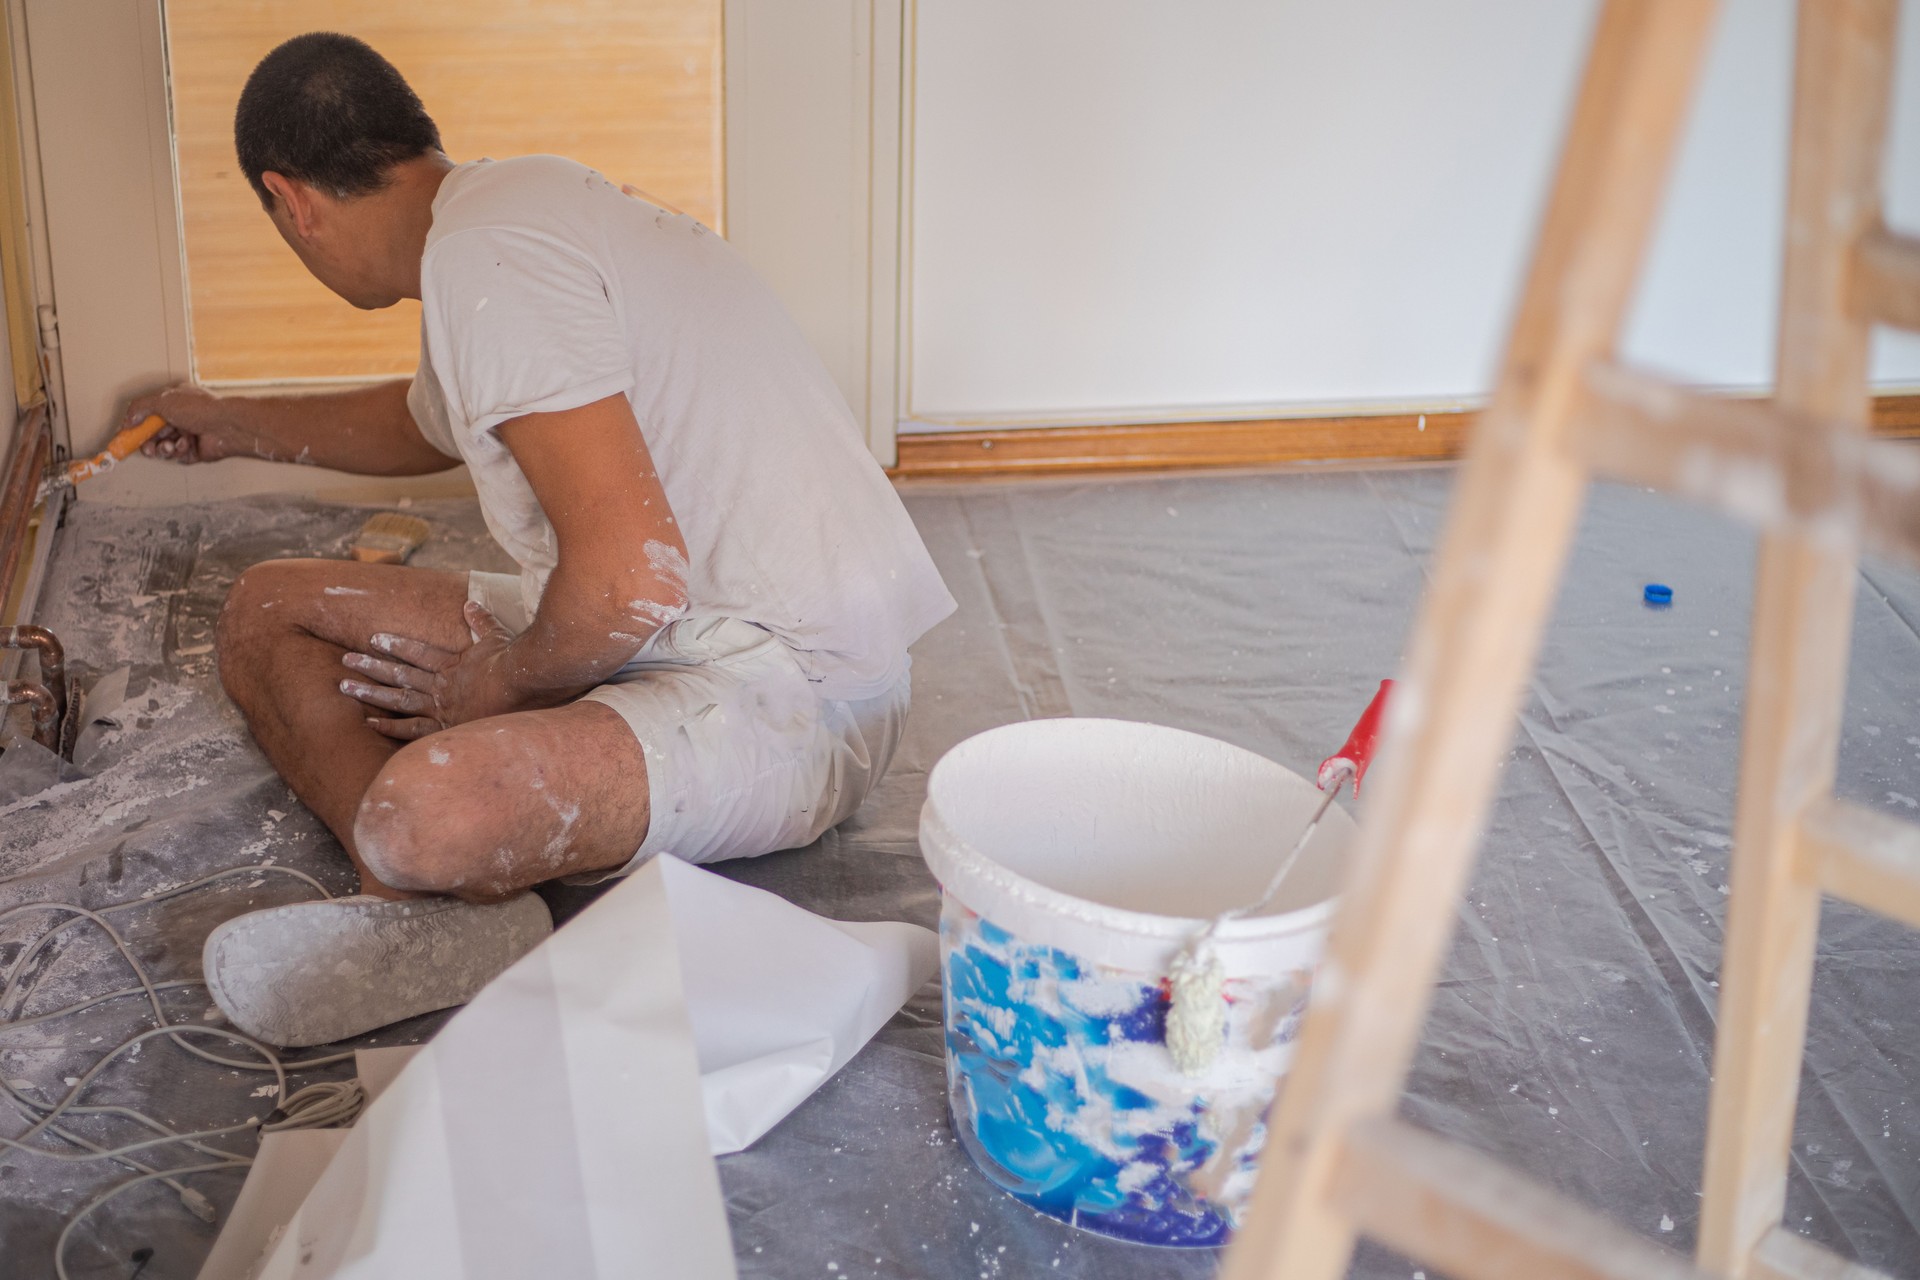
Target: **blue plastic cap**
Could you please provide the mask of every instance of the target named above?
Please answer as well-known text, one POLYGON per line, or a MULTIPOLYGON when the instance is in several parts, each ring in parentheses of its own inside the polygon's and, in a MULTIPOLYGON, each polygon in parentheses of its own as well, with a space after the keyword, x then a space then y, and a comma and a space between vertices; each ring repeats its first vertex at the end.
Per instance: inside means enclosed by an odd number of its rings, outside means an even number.
POLYGON ((1644 588, 1643 596, 1646 603, 1653 606, 1670 606, 1673 598, 1673 591, 1670 586, 1659 583, 1648 583, 1644 588))

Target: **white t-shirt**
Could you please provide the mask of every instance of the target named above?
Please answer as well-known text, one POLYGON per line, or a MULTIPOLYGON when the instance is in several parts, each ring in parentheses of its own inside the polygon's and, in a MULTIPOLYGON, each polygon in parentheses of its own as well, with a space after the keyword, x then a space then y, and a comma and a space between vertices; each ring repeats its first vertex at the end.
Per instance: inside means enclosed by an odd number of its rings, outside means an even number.
POLYGON ((627 195, 593 170, 557 156, 463 163, 448 174, 436 197, 422 265, 423 346, 408 405, 428 442, 468 463, 490 531, 520 566, 526 607, 533 612, 558 558, 555 531, 495 427, 527 413, 569 410, 620 392, 628 397, 688 548, 688 617, 734 617, 766 627, 792 647, 824 696, 855 700, 886 691, 904 674, 908 646, 956 608, 900 500, 867 450, 841 392, 771 291, 723 239, 693 220, 627 195))

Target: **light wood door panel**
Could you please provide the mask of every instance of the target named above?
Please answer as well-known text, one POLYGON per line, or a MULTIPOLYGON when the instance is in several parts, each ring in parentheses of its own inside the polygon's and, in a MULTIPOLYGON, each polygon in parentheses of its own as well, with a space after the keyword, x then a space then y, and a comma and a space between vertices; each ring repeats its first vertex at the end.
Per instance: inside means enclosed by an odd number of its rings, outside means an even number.
POLYGON ((354 310, 309 276, 271 226, 235 161, 231 125, 239 91, 256 62, 280 41, 308 30, 335 30, 361 37, 395 64, 419 93, 455 160, 537 153, 564 154, 636 185, 723 231, 722 0, 442 0, 404 5, 379 0, 166 0, 167 30, 196 377, 205 382, 317 379, 405 374, 417 358, 419 304, 408 302, 375 314, 354 310))

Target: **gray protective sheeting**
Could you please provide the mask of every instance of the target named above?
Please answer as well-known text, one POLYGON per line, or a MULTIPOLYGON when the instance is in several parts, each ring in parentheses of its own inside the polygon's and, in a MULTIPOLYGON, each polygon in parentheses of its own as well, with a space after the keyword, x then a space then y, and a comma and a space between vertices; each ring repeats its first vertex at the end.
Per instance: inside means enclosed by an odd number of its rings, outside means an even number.
MULTIPOLYGON (((1750 534, 1639 490, 1596 490, 1525 712, 1404 1105, 1411 1119, 1496 1155, 1674 1248, 1689 1248, 1695 1231, 1753 557, 1750 534), (1655 612, 1640 604, 1643 583, 1672 584, 1675 607, 1655 612)), ((1443 515, 1451 472, 1439 469, 1175 478, 914 490, 907 500, 962 608, 916 649, 915 709, 901 757, 867 809, 814 847, 729 866, 728 873, 836 918, 935 921, 937 899, 914 842, 927 769, 968 734, 1023 717, 1074 714, 1148 719, 1228 739, 1304 772, 1335 747, 1405 642, 1443 515)), ((0 881, 0 904, 67 894, 106 903, 242 861, 273 857, 345 884, 339 851, 264 768, 212 683, 207 628, 225 585, 249 561, 277 554, 338 554, 363 512, 302 504, 250 502, 166 512, 77 511, 54 570, 50 620, 91 673, 132 663, 136 703, 154 709, 105 747, 90 782, 0 816, 0 878, 45 865, 31 880, 0 881)), ((937 985, 926 988, 844 1072, 751 1150, 720 1162, 744 1277, 1205 1277, 1216 1259, 1108 1243, 1033 1215, 975 1174, 946 1124, 937 985)), ((1788 1212, 1795 1229, 1900 1276, 1920 1276, 1920 1111, 1911 1100, 1920 1036, 1920 937, 1852 908, 1830 904, 1824 922, 1788 1212)), ((1843 795, 1910 818, 1920 806, 1920 576, 1874 564, 1863 572, 1840 784, 1843 795)), ((142 1187, 80 1232, 71 1254, 74 1275, 129 1276, 134 1249, 154 1248, 144 1280, 191 1276, 213 1235, 165 1192, 142 1187)), ((118 1176, 16 1157, 0 1165, 0 1276, 41 1277, 61 1218, 118 1176)), ((257 1112, 243 1081, 154 1043, 109 1077, 108 1092, 187 1128, 257 1112)), ((141 1025, 132 1001, 84 1017, 0 1036, 0 1070, 48 1086, 141 1025)), ((246 907, 299 895, 269 880, 160 903, 136 933, 162 976, 193 975, 205 930, 246 907)), ((421 505, 437 530, 422 563, 498 565, 470 504, 421 505)), ((91 940, 68 947, 28 1011, 126 983, 91 940)), ((1353 1274, 1406 1279, 1412 1265, 1365 1245, 1353 1274)), ((200 1182, 225 1208, 239 1180, 225 1173, 200 1182)), ((431 1017, 375 1038, 390 1043, 431 1032, 431 1017)), ((190 988, 178 1008, 205 1007, 190 988)))

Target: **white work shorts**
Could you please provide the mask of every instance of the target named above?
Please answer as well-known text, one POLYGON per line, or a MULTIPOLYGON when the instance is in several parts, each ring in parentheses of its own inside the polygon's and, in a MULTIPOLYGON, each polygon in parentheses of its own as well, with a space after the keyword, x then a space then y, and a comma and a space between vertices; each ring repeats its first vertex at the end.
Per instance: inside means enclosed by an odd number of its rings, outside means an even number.
MULTIPOLYGON (((788 646, 766 629, 736 618, 696 618, 673 623, 636 659, 582 698, 610 706, 626 721, 644 750, 651 817, 646 839, 626 865, 575 880, 589 883, 626 874, 662 852, 696 864, 805 846, 856 811, 885 772, 903 732, 911 692, 908 676, 879 697, 853 703, 819 696, 788 646)), ((530 623, 518 576, 475 571, 469 576, 469 595, 517 634, 530 623)))

